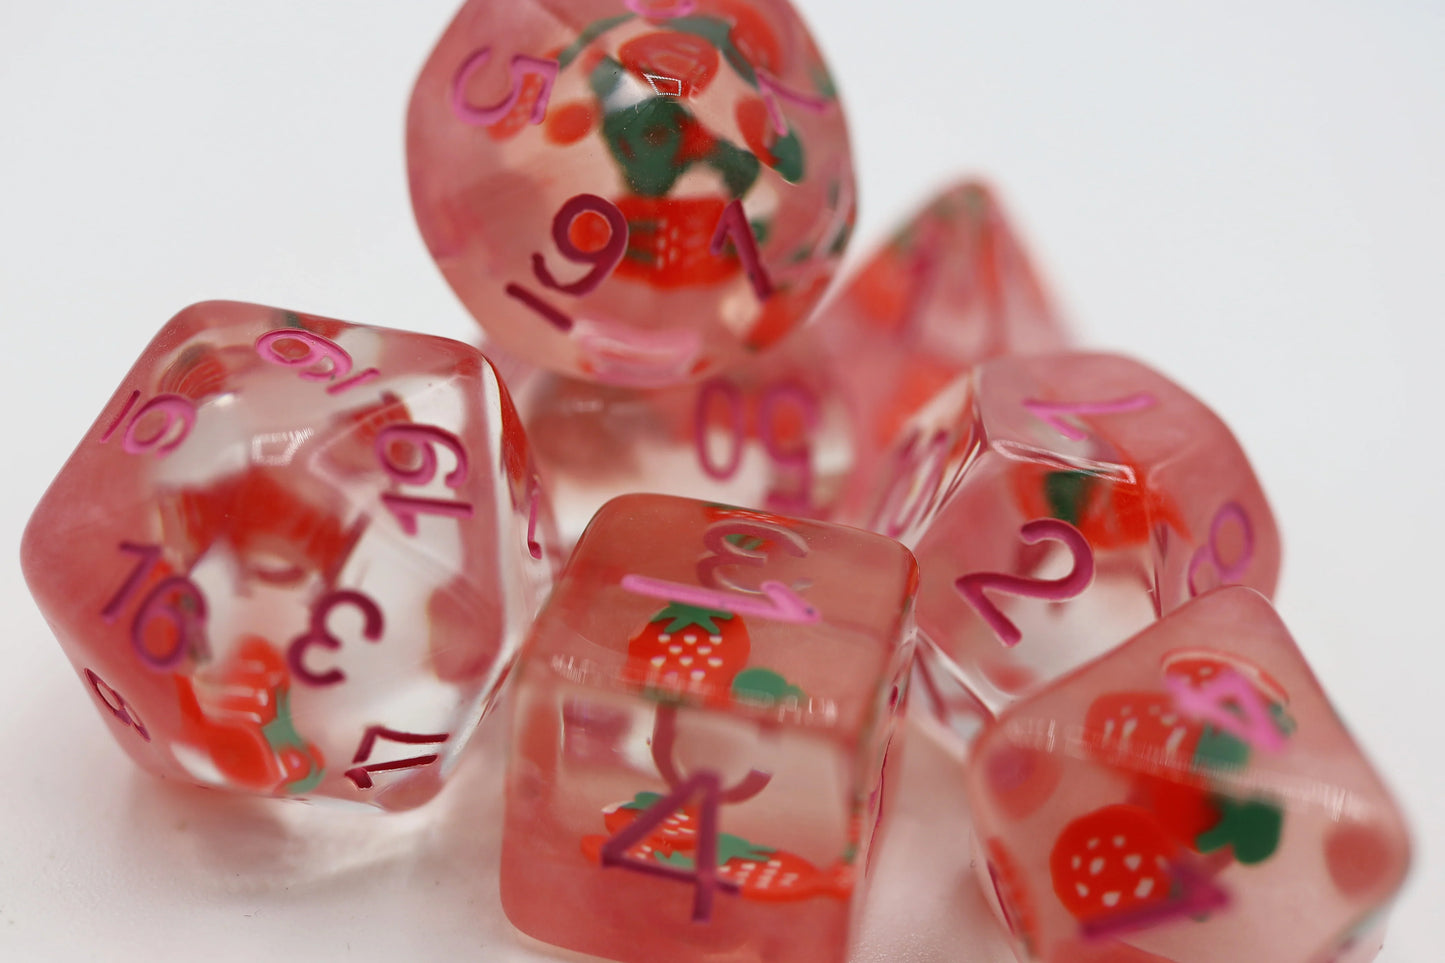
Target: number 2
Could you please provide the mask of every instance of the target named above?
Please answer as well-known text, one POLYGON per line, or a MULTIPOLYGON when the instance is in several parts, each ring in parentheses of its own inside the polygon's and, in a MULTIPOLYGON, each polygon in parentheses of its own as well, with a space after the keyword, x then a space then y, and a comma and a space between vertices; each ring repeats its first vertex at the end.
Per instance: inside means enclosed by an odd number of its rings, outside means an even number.
POLYGON ((1048 540, 1063 542, 1073 556, 1074 566, 1069 574, 1056 580, 1027 578, 1000 573, 973 573, 957 578, 955 588, 990 627, 1005 646, 1011 647, 1018 644, 1022 635, 1016 625, 991 601, 983 593, 986 588, 1022 597, 1062 601, 1080 596, 1092 583, 1095 567, 1092 549, 1084 536, 1069 523, 1056 519, 1039 519, 1027 523, 1020 528, 1019 537, 1026 545, 1048 540))

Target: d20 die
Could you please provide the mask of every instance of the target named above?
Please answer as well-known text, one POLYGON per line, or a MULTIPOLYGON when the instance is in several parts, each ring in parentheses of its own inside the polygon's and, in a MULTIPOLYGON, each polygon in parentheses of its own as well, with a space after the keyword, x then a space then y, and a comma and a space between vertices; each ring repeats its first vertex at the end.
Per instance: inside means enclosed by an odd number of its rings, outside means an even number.
POLYGON ((1187 604, 1100 659, 1008 709, 978 737, 970 764, 968 790, 984 865, 983 879, 1030 959, 1068 963, 1104 949, 1100 957, 1188 963, 1265 959, 1287 963, 1322 963, 1364 944, 1404 878, 1410 849, 1402 817, 1378 777, 1347 732, 1281 621, 1263 596, 1244 587, 1225 587, 1187 604))
POLYGON ((552 578, 552 517, 531 465, 521 424, 489 362, 471 347, 444 339, 355 325, 252 305, 215 302, 189 307, 167 324, 149 345, 41 501, 26 530, 21 553, 25 574, 37 602, 121 744, 150 771, 223 788, 282 796, 327 797, 399 809, 434 795, 501 681, 552 578))
POLYGON ((530 637, 519 665, 502 855, 501 892, 505 912, 518 928, 547 943, 620 960, 692 959, 719 952, 739 961, 843 961, 885 796, 885 764, 906 691, 914 562, 901 545, 857 530, 663 496, 634 494, 609 502, 587 529, 530 637))
POLYGON ((990 361, 956 382, 914 418, 893 452, 893 474, 878 490, 869 526, 914 548, 921 568, 918 624, 962 681, 993 711, 1109 649, 1157 617, 1218 584, 1242 583, 1269 595, 1277 580, 1281 549, 1273 514, 1239 444, 1216 414, 1181 388, 1138 362, 1108 354, 1062 353, 990 361))
POLYGON ((852 165, 843 113, 822 58, 788 0, 566 0, 562 3, 469 1, 448 28, 417 81, 408 116, 408 156, 413 205, 423 237, 450 284, 491 338, 528 362, 608 384, 661 387, 713 373, 771 344, 806 318, 825 290, 851 233, 855 209, 852 165))

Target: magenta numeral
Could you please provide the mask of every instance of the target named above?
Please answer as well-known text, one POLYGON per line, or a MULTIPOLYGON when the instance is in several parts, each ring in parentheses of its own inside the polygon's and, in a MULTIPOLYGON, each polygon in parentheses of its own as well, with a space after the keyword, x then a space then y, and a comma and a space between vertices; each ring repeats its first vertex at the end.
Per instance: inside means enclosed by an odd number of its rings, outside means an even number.
POLYGON ((710 478, 720 481, 727 481, 736 475, 741 465, 746 431, 744 399, 739 388, 725 377, 708 381, 700 390, 694 414, 694 430, 695 446, 701 468, 710 478), (709 414, 719 399, 724 405, 730 429, 730 440, 727 457, 721 461, 715 460, 709 446, 708 432, 709 414))
POLYGON ((789 587, 778 581, 764 581, 760 587, 762 600, 753 595, 743 595, 679 583, 630 574, 623 577, 621 584, 624 589, 640 595, 707 608, 723 610, 794 624, 810 624, 820 620, 820 613, 789 587))
POLYGON ((1187 573, 1187 583, 1191 598, 1200 593, 1196 577, 1201 566, 1207 561, 1216 569, 1219 584, 1229 584, 1238 582, 1248 570, 1255 554, 1255 534, 1253 526, 1245 509, 1236 502, 1228 502, 1217 511, 1211 522, 1207 544, 1198 548, 1191 558, 1187 573), (1236 559, 1229 561, 1223 560, 1219 545, 1220 538, 1226 524, 1231 521, 1235 522, 1241 530, 1243 544, 1236 559))
POLYGON ((182 662, 189 651, 201 659, 207 652, 205 629, 207 610, 206 600, 200 589, 189 579, 182 576, 170 576, 156 585, 140 604, 131 625, 132 646, 144 663, 156 671, 169 671, 182 662), (146 643, 147 629, 158 621, 169 622, 174 632, 174 643, 161 654, 153 653, 146 643))
POLYGON ((1227 907, 1230 902, 1229 894, 1201 872, 1185 864, 1176 862, 1171 867, 1172 884, 1170 899, 1138 909, 1083 922, 1081 927, 1085 936, 1096 939, 1147 929, 1181 917, 1200 917, 1227 907))
MULTIPOLYGON (((191 400, 177 394, 161 394, 145 403, 129 420, 122 434, 122 449, 130 454, 154 453, 160 457, 165 457, 182 443, 192 430, 197 416, 194 404, 191 400), (141 423, 151 412, 160 415, 163 422, 148 436, 142 436, 140 430, 141 423)), ((119 428, 139 399, 140 391, 133 391, 120 411, 100 437, 100 443, 107 443, 119 428)))
POLYGON ((372 725, 367 728, 353 760, 354 767, 346 771, 345 775, 360 791, 373 788, 372 774, 419 768, 435 763, 439 758, 436 752, 387 762, 363 765, 371 756, 378 741, 383 739, 404 745, 437 745, 447 742, 450 733, 436 734, 418 734, 399 731, 382 726, 372 725))
POLYGON ((414 535, 418 532, 417 517, 421 515, 434 515, 460 519, 471 518, 474 513, 471 503, 384 493, 381 497, 383 504, 393 513, 404 533, 414 535))
POLYGON ((820 96, 807 94, 787 87, 766 71, 758 67, 756 71, 758 88, 767 107, 775 132, 780 136, 786 135, 790 129, 782 110, 780 101, 785 100, 790 103, 816 114, 825 113, 829 105, 829 99, 820 96))
MULTIPOLYGON (((670 787, 675 789, 684 784, 686 779, 679 770, 676 759, 677 723, 678 707, 674 704, 661 704, 656 709, 651 744, 651 755, 659 773, 670 787)), ((769 785, 772 776, 768 773, 751 768, 736 784, 725 788, 720 786, 718 796, 720 802, 734 804, 749 800, 761 793, 769 785)))
POLYGON ((506 294, 531 309, 562 333, 569 333, 576 324, 572 318, 516 283, 508 283, 504 290, 506 294))
POLYGON ((339 606, 348 605, 360 610, 364 619, 362 637, 371 642, 378 642, 383 634, 384 620, 380 608, 370 597, 353 590, 336 590, 323 595, 312 608, 308 630, 293 640, 288 647, 286 656, 289 669, 294 676, 306 684, 319 687, 334 685, 345 681, 346 675, 337 667, 318 673, 308 667, 306 660, 309 649, 318 647, 331 651, 339 650, 343 642, 330 633, 326 624, 331 612, 339 606))
MULTIPOLYGON (((310 381, 332 381, 348 378, 354 366, 354 360, 348 352, 329 338, 304 329, 287 327, 267 332, 258 337, 254 345, 256 352, 261 359, 277 366, 302 369, 299 373, 302 379, 310 381), (304 354, 291 355, 281 352, 282 343, 300 344, 305 350, 304 354)), ((328 391, 345 389, 334 385, 328 391)), ((351 387, 349 383, 343 382, 344 387, 351 387)), ((369 373, 363 372, 358 379, 369 373)))
POLYGON ((336 395, 355 387, 368 383, 381 375, 380 369, 372 367, 365 370, 345 380, 330 385, 325 391, 329 394, 336 395))
POLYGON ((492 126, 504 119, 516 106, 522 95, 524 82, 527 76, 535 76, 541 79, 543 86, 531 111, 529 122, 534 125, 542 123, 545 118, 553 88, 560 69, 558 61, 518 54, 513 57, 509 67, 511 86, 501 101, 489 107, 476 107, 467 100, 466 88, 472 76, 487 64, 491 56, 491 47, 484 47, 471 54, 461 65, 454 77, 450 92, 450 102, 453 113, 461 122, 475 126, 492 126))
POLYGON ((1088 437, 1088 433, 1062 418, 1066 415, 1091 415, 1135 412, 1149 409, 1157 403, 1153 395, 1142 392, 1127 397, 1097 402, 1058 402, 1027 399, 1022 402, 1023 407, 1040 420, 1054 428, 1067 438, 1077 441, 1088 437))
POLYGON ((574 263, 591 265, 591 270, 577 281, 565 284, 556 280, 546 265, 544 256, 540 253, 533 253, 532 262, 535 276, 544 287, 575 296, 583 296, 592 292, 604 282, 624 257, 629 236, 628 224, 621 210, 604 198, 591 194, 579 194, 566 201, 554 218, 552 229, 553 242, 563 257, 574 263), (576 246, 571 239, 571 228, 578 218, 589 213, 601 216, 607 223, 609 231, 607 242, 598 250, 586 251, 576 246))
POLYGON ((100 443, 107 443, 140 397, 140 390, 133 390, 120 411, 100 437, 100 443))
POLYGON ((647 0, 624 0, 624 6, 631 12, 650 19, 666 19, 677 18, 691 15, 697 9, 695 0, 656 0, 652 3, 647 0))
POLYGON ((135 711, 119 693, 87 667, 83 672, 86 679, 95 694, 116 719, 124 725, 133 729, 146 742, 150 742, 151 738, 146 728, 135 711))
POLYGON ((771 523, 738 519, 724 519, 708 527, 703 536, 704 547, 708 550, 698 562, 696 569, 698 581, 711 588, 722 589, 745 595, 757 594, 758 590, 746 589, 721 574, 720 569, 733 566, 762 567, 767 563, 767 554, 743 547, 739 540, 755 539, 781 549, 788 554, 801 559, 808 555, 808 548, 805 540, 795 532, 771 523))
POLYGON ((739 200, 732 200, 725 208, 720 218, 710 244, 710 254, 721 257, 726 251, 727 242, 731 240, 758 299, 765 302, 773 293, 773 286, 761 259, 756 237, 739 200))
POLYGON ((1058 541, 1064 544, 1073 557, 1073 568, 1067 576, 1053 580, 1028 578, 1001 573, 975 573, 962 576, 955 581, 955 587, 967 602, 975 609, 1005 646, 1016 646, 1022 638, 1019 628, 983 593, 989 589, 1017 596, 1054 601, 1064 601, 1081 595, 1092 583, 1095 568, 1093 552, 1086 538, 1069 523, 1055 519, 1038 519, 1021 526, 1018 537, 1027 545, 1046 540, 1058 541))
POLYGON ((103 620, 108 623, 114 622, 127 601, 139 588, 160 560, 162 552, 159 546, 122 542, 118 547, 121 552, 138 555, 139 560, 119 589, 100 612, 103 620))
POLYGON ((1264 698, 1242 675, 1229 668, 1196 687, 1186 678, 1170 674, 1165 677, 1165 683, 1179 712, 1235 736, 1252 746, 1270 752, 1281 752, 1285 747, 1285 739, 1264 698))
POLYGON ((444 483, 448 488, 459 489, 465 482, 469 473, 469 464, 465 447, 457 436, 436 426, 413 424, 387 426, 378 433, 374 445, 375 452, 382 466, 389 476, 401 483, 420 485, 431 484, 438 470, 437 446, 443 447, 451 453, 457 463, 455 468, 443 478, 444 483), (420 453, 419 458, 420 464, 415 468, 405 468, 396 464, 391 457, 391 447, 398 443, 414 446, 420 453))

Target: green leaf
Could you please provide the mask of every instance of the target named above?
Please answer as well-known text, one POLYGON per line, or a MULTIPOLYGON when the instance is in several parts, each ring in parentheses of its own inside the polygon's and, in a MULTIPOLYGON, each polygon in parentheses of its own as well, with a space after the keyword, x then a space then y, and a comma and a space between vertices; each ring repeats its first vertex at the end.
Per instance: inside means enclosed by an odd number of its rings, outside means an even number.
POLYGON ((670 634, 694 626, 699 628, 711 635, 721 634, 716 622, 720 620, 727 621, 737 618, 734 613, 676 602, 672 602, 651 619, 652 624, 667 619, 671 620, 663 631, 670 634))
POLYGON ((767 668, 749 668, 740 672, 734 678, 731 688, 733 696, 741 701, 768 706, 791 699, 802 700, 806 697, 802 689, 789 683, 779 674, 767 668))
POLYGON ((1220 820, 1214 827, 1198 836, 1195 842, 1200 852, 1205 854, 1231 845, 1234 857, 1242 864, 1251 865, 1260 863, 1271 857, 1278 847, 1282 830, 1283 810, 1273 804, 1263 800, 1239 800, 1218 795, 1214 801, 1221 814, 1220 820))
POLYGON ((1079 525, 1091 493, 1098 479, 1088 472, 1071 471, 1048 472, 1044 480, 1045 496, 1052 517, 1075 526, 1079 525))
POLYGON ((618 808, 629 810, 645 810, 656 804, 662 797, 659 793, 643 791, 636 794, 632 800, 618 808))

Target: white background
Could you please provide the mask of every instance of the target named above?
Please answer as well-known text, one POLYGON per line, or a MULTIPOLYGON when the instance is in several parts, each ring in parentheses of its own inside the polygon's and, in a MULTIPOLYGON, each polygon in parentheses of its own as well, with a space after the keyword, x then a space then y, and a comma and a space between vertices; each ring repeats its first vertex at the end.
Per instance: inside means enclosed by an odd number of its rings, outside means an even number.
MULTIPOLYGON (((1437 0, 963 3, 958 0, 799 0, 828 54, 850 108, 864 205, 857 255, 943 180, 968 171, 991 177, 1089 343, 1130 352, 1169 373, 1220 411, 1249 451, 1281 521, 1288 556, 1279 606, 1362 743, 1396 789, 1416 828, 1417 865, 1382 958, 1389 963, 1435 963, 1445 941, 1445 755, 1442 749, 1442 546, 1441 264, 1445 259, 1445 17, 1437 0)), ((496 914, 494 726, 440 804, 399 820, 338 820, 163 784, 137 773, 115 747, 28 597, 15 556, 27 513, 155 329, 188 302, 224 296, 469 339, 474 329, 430 263, 410 219, 401 130, 410 83, 453 11, 452 0, 252 0, 231 5, 178 0, 5 2, 0 5, 0 314, 5 330, 0 406, 9 443, 4 468, 0 734, 7 764, 0 790, 0 959, 49 959, 533 959, 496 914)), ((932 897, 879 902, 859 959, 972 961, 992 954, 966 938, 947 852, 919 871, 932 897)))

